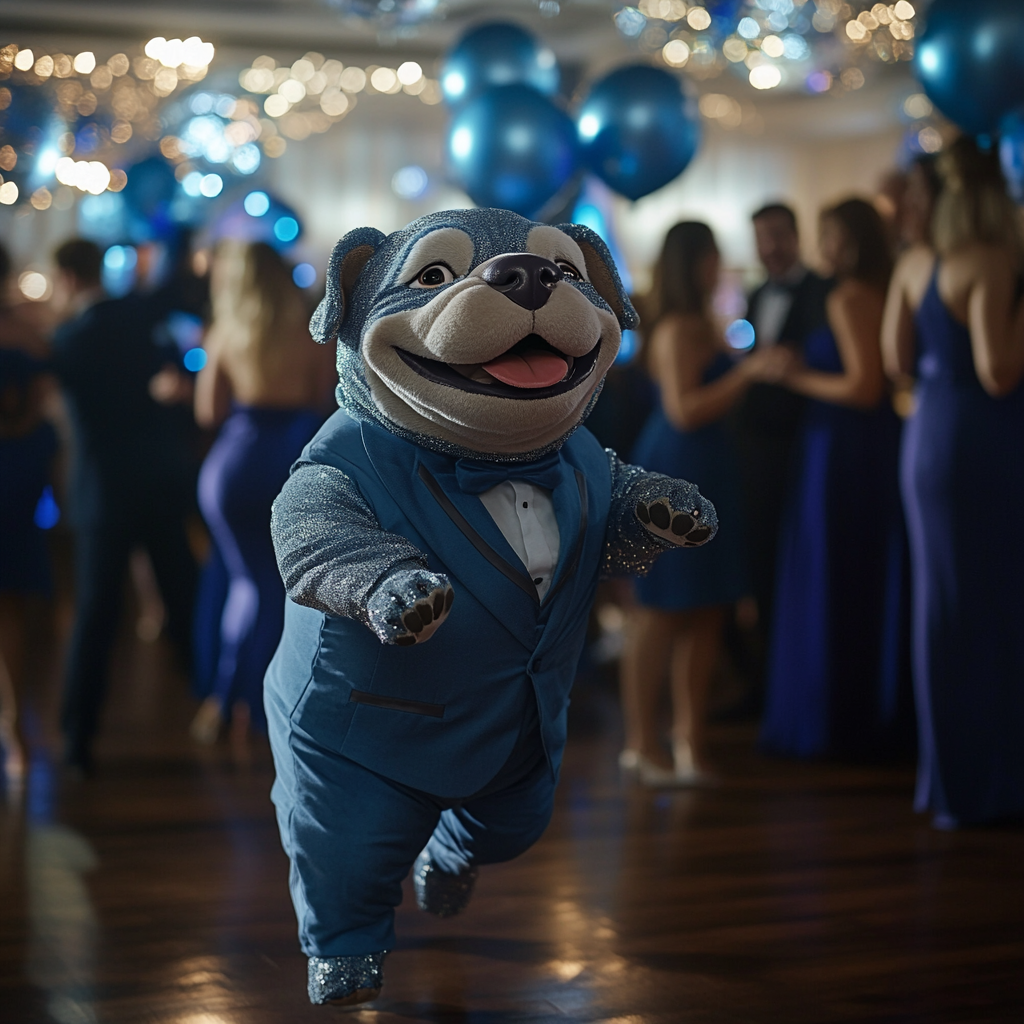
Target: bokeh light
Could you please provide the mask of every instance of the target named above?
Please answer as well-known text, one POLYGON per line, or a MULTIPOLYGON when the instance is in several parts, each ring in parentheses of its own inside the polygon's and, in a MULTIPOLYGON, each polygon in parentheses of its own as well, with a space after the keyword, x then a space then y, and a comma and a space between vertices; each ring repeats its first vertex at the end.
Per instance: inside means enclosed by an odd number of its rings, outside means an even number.
POLYGON ((204 349, 200 347, 189 349, 183 356, 183 364, 186 370, 193 372, 198 372, 206 366, 208 359, 207 354, 204 349))
POLYGON ((392 178, 391 187, 395 194, 404 199, 413 199, 418 198, 424 194, 428 186, 429 180, 426 171, 418 165, 409 165, 398 170, 392 178))
POLYGON ((299 225, 296 219, 290 216, 284 216, 279 218, 274 225, 274 234, 277 239, 282 242, 290 242, 295 240, 299 233, 299 225))
POLYGON ((304 289, 311 287, 316 283, 317 277, 316 269, 310 263, 300 263, 294 267, 292 274, 293 281, 299 287, 304 289))
POLYGON ((50 282, 44 273, 29 270, 22 273, 18 279, 18 287, 22 296, 30 301, 43 301, 49 296, 51 289, 50 282))
POLYGON ((262 191, 249 192, 242 203, 246 213, 253 217, 260 217, 265 215, 268 211, 270 207, 270 200, 268 194, 262 191))
POLYGON ((755 331, 753 325, 745 319, 738 319, 733 321, 726 327, 725 332, 726 341, 733 349, 741 351, 749 350, 754 344, 755 338, 755 331))

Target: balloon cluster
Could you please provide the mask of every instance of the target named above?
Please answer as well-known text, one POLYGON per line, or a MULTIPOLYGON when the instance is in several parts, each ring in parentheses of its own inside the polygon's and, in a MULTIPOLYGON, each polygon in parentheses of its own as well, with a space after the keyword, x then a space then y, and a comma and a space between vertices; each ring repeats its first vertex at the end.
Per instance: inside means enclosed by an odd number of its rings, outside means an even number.
POLYGON ((443 95, 453 111, 448 140, 449 159, 455 178, 477 205, 502 207, 533 218, 568 188, 583 168, 592 172, 617 192, 633 200, 646 195, 680 175, 694 155, 699 141, 699 120, 694 103, 684 94, 680 80, 667 71, 646 65, 623 66, 595 82, 580 106, 574 121, 558 101, 559 72, 553 52, 520 26, 492 21, 466 33, 448 55, 440 79, 443 95))
POLYGON ((915 70, 927 96, 942 113, 966 133, 977 136, 986 146, 994 134, 1001 134, 1000 153, 1005 175, 1018 201, 1024 201, 1024 50, 1020 41, 1024 38, 1024 4, 1017 0, 977 0, 969 4, 959 0, 935 0, 928 12, 927 24, 915 53, 915 70))

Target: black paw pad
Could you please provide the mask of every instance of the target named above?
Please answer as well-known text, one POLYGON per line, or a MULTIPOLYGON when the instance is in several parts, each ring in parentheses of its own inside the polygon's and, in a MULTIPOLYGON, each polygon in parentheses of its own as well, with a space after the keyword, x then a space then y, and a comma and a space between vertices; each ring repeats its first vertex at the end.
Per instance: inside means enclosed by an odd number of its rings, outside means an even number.
POLYGON ((670 524, 670 512, 668 507, 664 502, 656 501, 649 506, 650 522, 659 529, 663 530, 668 528, 670 524))
POLYGON ((413 636, 401 636, 395 639, 395 644, 398 646, 410 646, 416 644, 416 638, 413 636))
POLYGON ((693 518, 685 513, 679 513, 672 520, 671 529, 672 533, 677 536, 682 536, 688 533, 695 525, 693 518))
POLYGON ((402 619, 404 627, 412 633, 417 634, 423 630, 424 626, 421 618, 416 609, 410 609, 403 614, 402 619))
POLYGON ((645 525, 650 523, 651 519, 648 507, 645 502, 638 502, 635 511, 637 516, 645 525))
POLYGON ((440 591, 437 591, 434 596, 432 609, 434 618, 439 618, 445 609, 445 594, 440 591))
POLYGON ((416 604, 415 609, 419 616, 424 626, 430 625, 433 621, 434 617, 432 605, 429 601, 423 601, 416 604))
POLYGON ((686 540, 699 544, 706 540, 711 535, 711 529, 706 526, 702 526, 693 530, 686 535, 686 540))
POLYGON ((444 602, 444 607, 446 611, 450 610, 454 601, 454 589, 448 589, 445 595, 444 602))

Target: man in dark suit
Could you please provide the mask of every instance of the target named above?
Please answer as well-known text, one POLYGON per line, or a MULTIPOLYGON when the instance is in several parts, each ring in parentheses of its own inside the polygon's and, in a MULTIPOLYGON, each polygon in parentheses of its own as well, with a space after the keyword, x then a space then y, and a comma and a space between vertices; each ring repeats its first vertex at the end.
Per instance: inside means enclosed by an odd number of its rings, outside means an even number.
MULTIPOLYGON (((755 383, 737 406, 733 419, 742 472, 752 584, 759 611, 755 655, 751 673, 755 687, 753 704, 759 705, 764 656, 771 622, 778 539, 793 454, 805 400, 779 384, 755 383)), ((800 355, 810 334, 826 323, 825 303, 830 284, 802 264, 796 217, 791 207, 775 202, 757 211, 752 218, 759 257, 768 279, 750 295, 746 317, 755 330, 755 349, 784 344, 800 355)))
POLYGON ((93 738, 98 727, 130 553, 134 546, 143 545, 150 555, 167 612, 168 634, 187 666, 196 568, 186 537, 188 458, 178 442, 172 414, 150 394, 150 382, 175 354, 161 351, 152 339, 158 312, 144 297, 107 298, 101 284, 102 253, 94 243, 79 239, 64 243, 55 254, 57 278, 55 299, 65 318, 53 337, 53 362, 68 408, 74 435, 75 463, 72 481, 71 512, 76 534, 76 615, 68 658, 62 714, 67 763, 86 772, 91 768, 93 738))

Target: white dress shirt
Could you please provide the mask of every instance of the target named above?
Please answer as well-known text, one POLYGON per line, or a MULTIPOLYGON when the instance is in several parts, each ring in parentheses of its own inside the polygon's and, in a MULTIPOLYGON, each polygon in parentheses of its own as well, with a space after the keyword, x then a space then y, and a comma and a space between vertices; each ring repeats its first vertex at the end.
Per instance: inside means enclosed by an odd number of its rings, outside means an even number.
POLYGON ((771 347, 784 340, 780 336, 793 302, 793 289, 800 284, 807 272, 806 268, 802 263, 798 263, 780 279, 767 281, 759 299, 753 325, 758 346, 771 347))
POLYGON ((507 480, 480 494, 480 499, 504 537, 526 567, 542 602, 548 590, 557 565, 560 546, 560 535, 549 490, 518 480, 507 480))

